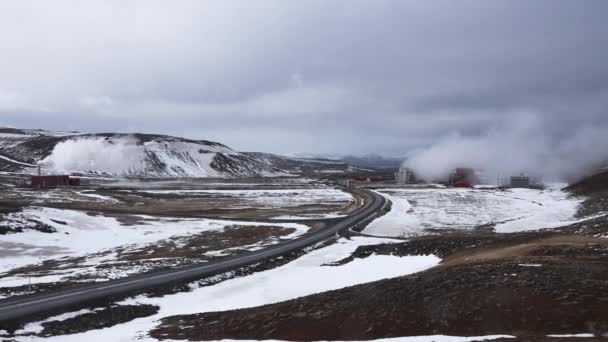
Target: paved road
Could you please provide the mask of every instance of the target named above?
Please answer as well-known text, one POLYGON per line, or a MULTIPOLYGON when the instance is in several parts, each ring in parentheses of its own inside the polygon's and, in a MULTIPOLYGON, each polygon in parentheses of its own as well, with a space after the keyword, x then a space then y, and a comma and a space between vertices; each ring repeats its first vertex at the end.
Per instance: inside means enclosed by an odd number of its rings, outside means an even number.
POLYGON ((198 279, 236 269, 289 253, 328 239, 345 230, 367 219, 382 207, 385 201, 382 196, 370 191, 365 190, 373 199, 358 211, 329 227, 293 240, 278 244, 268 248, 228 258, 215 262, 141 274, 111 281, 63 290, 33 295, 21 296, 15 298, 0 300, 0 322, 16 320, 32 315, 60 308, 78 305, 110 296, 123 295, 136 291, 185 281, 198 279))

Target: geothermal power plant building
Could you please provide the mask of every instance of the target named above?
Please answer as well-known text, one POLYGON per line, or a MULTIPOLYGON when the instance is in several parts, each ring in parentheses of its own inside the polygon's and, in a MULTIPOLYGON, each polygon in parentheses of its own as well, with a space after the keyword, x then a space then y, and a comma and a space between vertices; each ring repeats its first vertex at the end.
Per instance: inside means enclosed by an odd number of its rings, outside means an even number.
POLYGON ((510 179, 510 187, 513 188, 530 188, 531 186, 530 178, 524 174, 522 174, 518 176, 512 176, 510 179))
POLYGON ((415 182, 413 171, 408 168, 400 168, 398 172, 395 173, 395 180, 397 184, 410 184, 415 182))

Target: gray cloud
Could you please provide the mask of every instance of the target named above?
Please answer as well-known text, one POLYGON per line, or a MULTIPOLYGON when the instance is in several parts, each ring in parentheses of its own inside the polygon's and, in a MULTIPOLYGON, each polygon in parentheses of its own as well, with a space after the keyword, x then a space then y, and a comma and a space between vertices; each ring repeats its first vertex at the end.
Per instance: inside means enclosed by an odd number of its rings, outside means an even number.
POLYGON ((287 1, 103 1, 85 3, 67 0, 44 4, 33 1, 8 1, 0 4, 0 46, 3 55, 0 69, 0 124, 82 131, 146 131, 217 140, 241 150, 258 150, 283 153, 305 151, 314 152, 406 154, 454 136, 476 137, 529 113, 539 120, 548 146, 587 128, 608 129, 608 25, 605 20, 608 4, 603 0, 569 1, 425 1, 419 0, 287 1))

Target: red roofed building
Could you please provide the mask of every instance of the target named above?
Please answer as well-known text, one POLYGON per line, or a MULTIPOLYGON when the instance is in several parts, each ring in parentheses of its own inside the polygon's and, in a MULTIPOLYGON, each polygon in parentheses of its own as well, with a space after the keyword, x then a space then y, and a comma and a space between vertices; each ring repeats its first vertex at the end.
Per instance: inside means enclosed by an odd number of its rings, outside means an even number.
POLYGON ((54 187, 69 186, 80 186, 80 178, 72 178, 67 175, 40 175, 38 176, 31 176, 31 184, 32 188, 37 189, 54 187))

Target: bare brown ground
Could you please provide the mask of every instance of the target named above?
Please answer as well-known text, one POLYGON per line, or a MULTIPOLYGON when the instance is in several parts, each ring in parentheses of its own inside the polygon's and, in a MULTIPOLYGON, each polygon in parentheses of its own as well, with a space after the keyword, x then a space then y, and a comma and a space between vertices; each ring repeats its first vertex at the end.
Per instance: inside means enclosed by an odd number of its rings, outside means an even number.
POLYGON ((447 267, 468 264, 482 263, 504 259, 523 258, 530 255, 535 251, 553 247, 565 248, 570 247, 588 247, 592 245, 608 246, 608 239, 577 235, 558 235, 545 238, 535 239, 528 242, 505 247, 491 247, 481 248, 453 254, 441 261, 441 267, 447 267))

